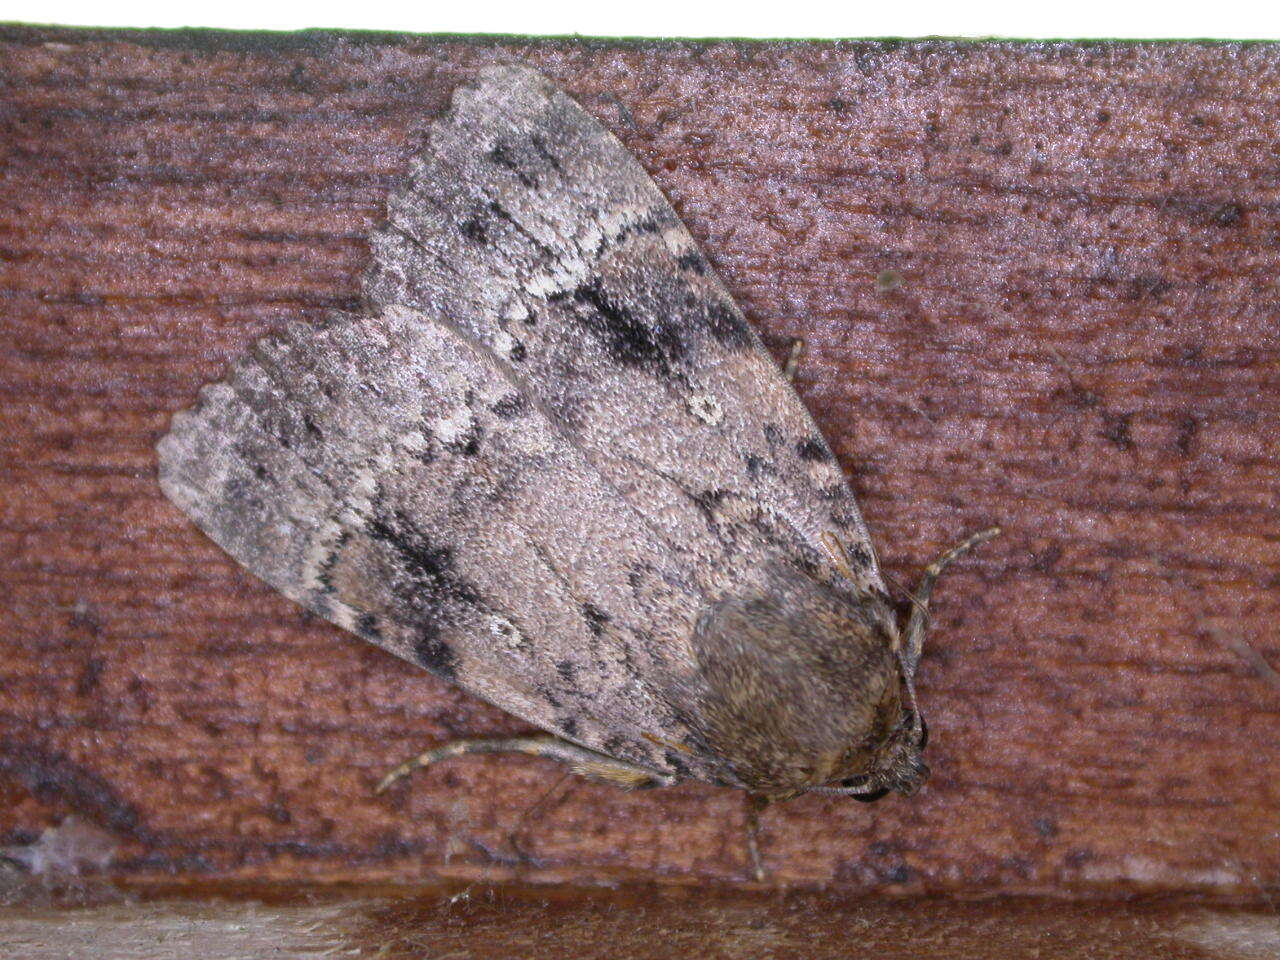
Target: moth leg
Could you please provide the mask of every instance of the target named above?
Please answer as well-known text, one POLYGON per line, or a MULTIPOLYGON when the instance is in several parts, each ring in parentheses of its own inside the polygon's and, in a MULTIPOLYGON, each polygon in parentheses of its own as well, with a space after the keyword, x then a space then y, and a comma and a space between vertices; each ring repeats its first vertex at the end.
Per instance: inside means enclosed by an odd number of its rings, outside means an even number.
POLYGON ((1001 527, 994 526, 971 536, 945 553, 926 568, 912 597, 912 610, 905 630, 903 664, 908 682, 914 674, 921 655, 928 622, 928 606, 932 590, 940 574, 953 562, 980 544, 1001 534, 1001 527))
POLYGON ((792 341, 789 354, 783 369, 783 376, 791 384, 794 380, 794 376, 800 360, 803 354, 806 344, 804 338, 794 338, 792 341))
POLYGON ((745 799, 746 818, 745 823, 745 836, 747 849, 754 877, 757 882, 765 882, 767 876, 759 849, 759 813, 769 805, 769 800, 763 796, 746 794, 745 799))
POLYGON ((529 737, 455 740, 442 745, 404 762, 388 773, 374 790, 380 794, 394 782, 414 771, 448 758, 469 754, 496 753, 518 753, 552 759, 565 764, 575 773, 595 781, 604 782, 627 790, 673 785, 679 778, 613 758, 550 735, 534 735, 529 737))

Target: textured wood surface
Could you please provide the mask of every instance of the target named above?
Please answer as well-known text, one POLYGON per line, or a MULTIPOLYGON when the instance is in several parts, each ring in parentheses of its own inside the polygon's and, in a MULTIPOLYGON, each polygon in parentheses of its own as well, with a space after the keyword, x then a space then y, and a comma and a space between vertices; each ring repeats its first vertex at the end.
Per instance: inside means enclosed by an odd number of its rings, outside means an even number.
POLYGON ((453 86, 484 63, 522 61, 541 67, 621 136, 668 194, 746 311, 780 352, 797 335, 809 345, 797 384, 851 476, 890 573, 902 583, 959 536, 997 520, 1008 530, 942 583, 919 685, 931 724, 933 780, 919 796, 869 806, 815 795, 766 812, 761 845, 775 881, 932 893, 1181 891, 1266 900, 1280 883, 1280 646, 1280 47, 1220 45, 603 43, 359 36, 102 33, 5 27, 0 41, 0 845, 22 846, 73 813, 118 839, 111 875, 334 880, 743 878, 740 797, 698 785, 632 795, 568 779, 542 762, 473 757, 375 798, 371 788, 389 765, 440 737, 521 730, 513 719, 303 613, 243 573, 159 495, 152 447, 173 413, 253 339, 286 318, 353 303, 382 199, 453 86))
POLYGON ((261 960, 265 958, 373 957, 379 960, 559 960, 568 956, 580 960, 661 960, 689 956, 714 960, 862 960, 974 960, 1273 960, 1280 952, 1280 917, 1272 910, 1162 902, 1080 903, 1032 898, 994 899, 974 902, 937 898, 852 898, 836 892, 796 891, 765 894, 740 890, 637 888, 615 891, 470 886, 448 891, 292 888, 288 891, 235 888, 231 897, 207 898, 208 888, 137 892, 122 901, 99 890, 93 901, 73 911, 36 903, 0 910, 0 955, 27 960, 191 960, 261 960))

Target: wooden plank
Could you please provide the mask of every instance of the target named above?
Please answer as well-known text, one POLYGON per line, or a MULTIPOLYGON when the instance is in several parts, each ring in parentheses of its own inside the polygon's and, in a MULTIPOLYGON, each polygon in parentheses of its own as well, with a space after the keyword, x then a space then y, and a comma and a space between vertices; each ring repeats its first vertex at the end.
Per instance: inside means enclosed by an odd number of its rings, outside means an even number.
POLYGON ((1082 903, 1024 898, 974 902, 924 898, 851 898, 835 893, 796 892, 763 895, 740 890, 639 888, 616 891, 471 886, 452 890, 396 891, 369 889, 230 890, 202 885, 176 894, 132 891, 128 898, 108 897, 73 908, 47 905, 0 908, 0 955, 28 960, 60 960, 91 956, 98 960, 258 960, 263 957, 375 957, 381 960, 419 960, 423 957, 532 960, 696 957, 718 960, 758 957, 816 960, 856 957, 915 960, 925 948, 934 960, 1017 960, 1030 956, 1043 960, 1104 957, 1110 960, 1273 960, 1280 948, 1280 919, 1274 911, 1169 903, 1082 903))
POLYGON ((27 844, 72 813, 118 838, 113 875, 323 880, 744 878, 739 797, 696 784, 633 796, 570 780, 541 762, 478 758, 452 764, 380 799, 370 789, 388 766, 437 738, 521 730, 516 721, 306 615, 241 572, 158 494, 152 447, 171 415, 255 337, 287 318, 353 302, 383 197, 452 87, 487 62, 531 62, 563 84, 638 153, 770 342, 808 341, 798 385, 851 477, 893 576, 902 583, 959 536, 997 520, 1008 530, 943 583, 919 687, 931 721, 933 779, 921 796, 867 806, 815 795, 767 812, 762 843, 774 880, 917 892, 1116 894, 1137 889, 1264 898, 1280 886, 1280 688, 1266 664, 1280 665, 1280 343, 1280 51, 1273 45, 1151 44, 602 42, 359 35, 108 32, 4 27, 0 41, 0 844, 27 844))

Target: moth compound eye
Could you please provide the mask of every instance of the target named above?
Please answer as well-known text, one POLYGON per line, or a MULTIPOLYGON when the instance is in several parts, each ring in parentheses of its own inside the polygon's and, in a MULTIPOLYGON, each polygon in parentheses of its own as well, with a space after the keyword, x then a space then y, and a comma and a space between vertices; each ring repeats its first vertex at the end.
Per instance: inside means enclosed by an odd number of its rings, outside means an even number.
POLYGON ((921 731, 919 743, 919 749, 924 750, 928 744, 929 736, 929 732, 927 723, 921 715, 919 719, 921 731))

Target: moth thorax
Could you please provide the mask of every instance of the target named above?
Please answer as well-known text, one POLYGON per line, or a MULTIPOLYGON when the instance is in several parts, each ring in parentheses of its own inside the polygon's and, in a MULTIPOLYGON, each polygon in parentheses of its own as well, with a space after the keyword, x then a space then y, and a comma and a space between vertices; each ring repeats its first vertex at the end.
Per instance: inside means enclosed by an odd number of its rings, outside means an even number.
POLYGON ((765 588, 725 597, 702 613, 694 635, 698 672, 692 684, 688 721, 720 759, 725 779, 753 792, 780 799, 811 787, 869 773, 878 764, 890 735, 901 725, 900 673, 893 651, 894 615, 883 598, 845 593, 793 570, 773 575, 765 588))

